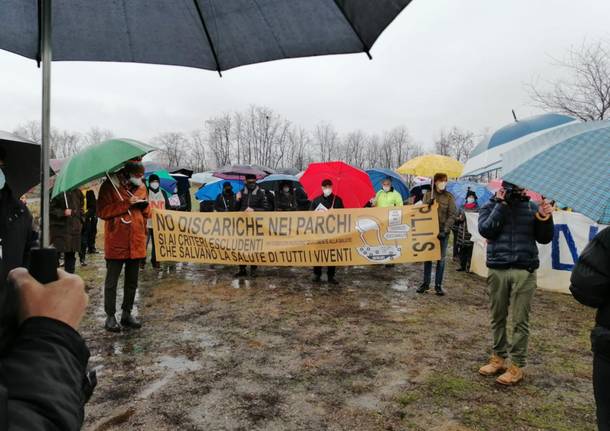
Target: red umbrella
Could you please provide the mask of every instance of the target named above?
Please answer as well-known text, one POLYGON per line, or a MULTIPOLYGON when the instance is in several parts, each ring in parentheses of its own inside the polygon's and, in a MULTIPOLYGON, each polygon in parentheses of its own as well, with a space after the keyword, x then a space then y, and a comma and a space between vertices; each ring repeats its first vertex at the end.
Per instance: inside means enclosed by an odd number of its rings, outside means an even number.
MULTIPOLYGON (((496 193, 502 186, 502 179, 496 179, 492 180, 487 184, 487 188, 494 193, 496 193)), ((541 195, 535 192, 530 190, 526 190, 526 195, 530 197, 530 199, 534 202, 541 202, 543 199, 541 195)))
POLYGON ((375 192, 369 176, 366 172, 340 161, 333 162, 311 163, 300 179, 300 183, 302 184, 310 200, 312 200, 321 194, 321 184, 323 180, 330 179, 333 184, 333 193, 342 198, 345 208, 362 208, 369 200, 375 196, 375 192))

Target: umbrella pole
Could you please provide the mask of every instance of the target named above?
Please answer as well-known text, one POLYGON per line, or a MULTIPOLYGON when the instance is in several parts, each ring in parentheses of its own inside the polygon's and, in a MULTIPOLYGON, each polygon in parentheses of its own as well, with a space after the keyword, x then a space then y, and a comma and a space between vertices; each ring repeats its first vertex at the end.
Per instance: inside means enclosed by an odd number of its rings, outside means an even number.
POLYGON ((41 218, 41 248, 48 248, 50 244, 49 213, 50 197, 49 192, 50 170, 49 162, 50 158, 50 108, 51 86, 51 65, 52 55, 51 32, 51 0, 41 0, 41 39, 42 75, 42 112, 41 127, 42 131, 41 150, 41 200, 40 204, 41 218))

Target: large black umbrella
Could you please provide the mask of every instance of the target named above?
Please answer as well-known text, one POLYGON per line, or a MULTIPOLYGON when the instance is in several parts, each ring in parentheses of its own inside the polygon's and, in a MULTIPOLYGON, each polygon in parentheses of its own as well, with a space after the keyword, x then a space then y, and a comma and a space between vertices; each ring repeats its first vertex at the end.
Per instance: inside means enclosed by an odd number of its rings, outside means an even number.
MULTIPOLYGON (((370 57, 370 49, 383 31, 412 0, 116 0, 0 0, 0 48, 42 62, 42 185, 47 190, 49 178, 51 60, 136 62, 186 66, 222 71, 243 65, 279 59, 332 54, 364 52, 370 57)), ((49 246, 48 225, 48 196, 43 192, 41 202, 41 242, 43 247, 49 246)))
POLYGON ((4 165, 2 168, 6 178, 6 182, 15 196, 19 197, 40 182, 40 145, 36 143, 23 139, 6 132, 0 131, 0 147, 5 153, 4 165))

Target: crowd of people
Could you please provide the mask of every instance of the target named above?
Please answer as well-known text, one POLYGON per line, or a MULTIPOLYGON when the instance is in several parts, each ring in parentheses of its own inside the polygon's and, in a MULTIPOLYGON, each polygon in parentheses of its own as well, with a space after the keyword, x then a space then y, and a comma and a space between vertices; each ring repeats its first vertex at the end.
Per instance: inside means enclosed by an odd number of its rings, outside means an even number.
MULTIPOLYGON (((158 176, 152 175, 145 181, 143 164, 135 159, 103 181, 97 198, 92 190, 65 192, 51 201, 51 242, 62 255, 64 271, 58 270, 59 280, 43 287, 21 267, 27 267, 29 252, 38 239, 27 206, 11 193, 9 185, 0 180, 0 237, 2 248, 2 284, 17 286, 20 304, 19 331, 9 344, 2 346, 0 362, 0 409, 6 409, 0 429, 43 429, 47 422, 59 429, 77 429, 83 421, 83 404, 91 387, 87 382, 86 366, 89 354, 85 343, 77 331, 88 301, 82 280, 74 275, 77 253, 82 264, 86 264, 86 254, 96 252, 95 235, 98 217, 104 221, 104 255, 106 263, 104 290, 105 330, 112 332, 141 328, 142 324, 132 313, 141 269, 146 264, 147 248, 152 241, 151 210, 174 208, 167 193, 161 189, 158 176), (124 272, 124 290, 120 319, 116 315, 116 296, 120 273, 124 272), (37 368, 35 379, 30 370, 37 368)), ((438 172, 432 180, 431 189, 421 196, 421 206, 437 202, 441 256, 432 275, 433 262, 425 262, 418 294, 426 294, 433 282, 436 295, 446 295, 443 283, 446 253, 452 231, 454 236, 454 256, 459 262, 458 270, 467 272, 472 253, 472 242, 467 227, 466 212, 479 211, 478 231, 487 241, 488 290, 491 319, 491 358, 478 370, 482 376, 494 376, 499 384, 511 386, 523 380, 527 362, 530 327, 529 315, 536 286, 536 271, 540 265, 537 244, 548 244, 554 235, 553 208, 548 202, 533 203, 520 186, 506 183, 490 201, 479 203, 475 191, 468 190, 463 207, 457 208, 455 198, 447 189, 447 175, 438 172), (512 328, 507 330, 509 312, 512 317, 512 328)), ((572 276, 572 292, 579 301, 599 309, 592 337, 594 356, 594 384, 600 430, 610 430, 610 395, 606 384, 610 377, 610 257, 609 228, 597 235, 580 257, 572 276)), ((290 183, 281 183, 276 193, 269 193, 258 184, 255 176, 247 176, 243 189, 235 192, 227 181, 213 203, 212 211, 329 211, 344 207, 342 197, 335 193, 330 178, 321 182, 319 195, 310 201, 299 188, 290 183)), ((404 205, 402 196, 392 188, 392 178, 386 178, 369 205, 379 207, 398 207, 404 205)), ((236 277, 256 276, 256 266, 240 266, 236 277)), ((323 267, 314 267, 313 283, 322 282, 323 267)), ((337 284, 335 267, 326 269, 329 284, 337 284)), ((159 267, 152 243, 151 266, 159 267)), ((6 156, 0 152, 0 172, 6 156)))

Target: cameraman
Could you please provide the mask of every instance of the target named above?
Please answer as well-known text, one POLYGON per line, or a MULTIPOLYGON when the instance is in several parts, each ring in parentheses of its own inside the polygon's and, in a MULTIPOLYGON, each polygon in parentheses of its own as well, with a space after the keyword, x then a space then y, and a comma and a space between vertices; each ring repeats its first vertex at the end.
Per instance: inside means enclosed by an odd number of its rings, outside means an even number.
POLYGON ((83 384, 89 352, 77 329, 84 314, 88 300, 81 277, 58 271, 59 280, 43 286, 30 276, 24 268, 18 268, 10 273, 8 281, 16 287, 20 302, 19 319, 20 324, 15 338, 7 349, 0 352, 0 430, 77 430, 81 428, 84 416, 84 405, 87 394, 83 384))
POLYGON ((523 379, 523 368, 526 364, 529 332, 529 316, 531 301, 537 285, 536 278, 536 270, 539 266, 538 249, 536 243, 547 244, 553 239, 554 229, 551 204, 544 202, 539 206, 531 202, 521 187, 504 181, 501 189, 493 199, 480 210, 478 226, 480 234, 488 240, 487 250, 488 286, 491 305, 491 322, 493 337, 493 354, 488 364, 480 368, 479 373, 486 376, 490 376, 502 373, 495 382, 504 385, 515 385, 523 379), (507 339, 506 326, 509 306, 512 302, 513 333, 511 342, 507 339), (508 366, 507 361, 509 354, 512 363, 508 366))

